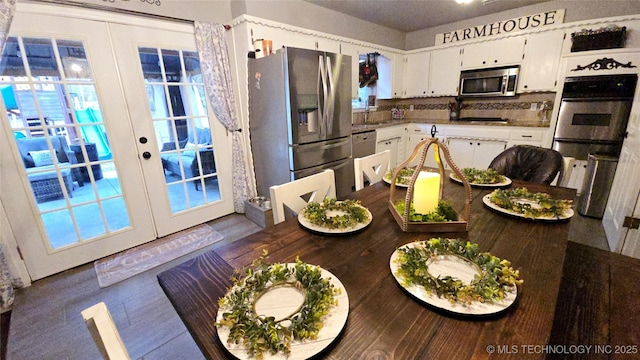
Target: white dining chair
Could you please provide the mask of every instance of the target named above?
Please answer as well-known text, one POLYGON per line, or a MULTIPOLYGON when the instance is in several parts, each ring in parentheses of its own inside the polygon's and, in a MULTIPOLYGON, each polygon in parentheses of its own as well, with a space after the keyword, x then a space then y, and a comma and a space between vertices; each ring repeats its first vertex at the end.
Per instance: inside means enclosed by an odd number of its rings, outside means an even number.
POLYGON ((104 302, 100 302, 80 312, 81 313, 87 327, 93 338, 103 358, 107 360, 129 360, 130 358, 127 350, 121 338, 109 311, 104 302))
POLYGON ((295 213, 297 213, 305 207, 308 202, 322 202, 325 197, 336 198, 335 174, 333 170, 327 169, 322 172, 304 177, 284 184, 271 186, 270 193, 274 219, 274 224, 277 224, 285 220, 286 208, 295 213))
POLYGON ((380 182, 390 167, 391 155, 391 150, 384 150, 384 151, 363 157, 354 159, 355 183, 355 189, 358 190, 364 188, 366 179, 370 185, 380 182))

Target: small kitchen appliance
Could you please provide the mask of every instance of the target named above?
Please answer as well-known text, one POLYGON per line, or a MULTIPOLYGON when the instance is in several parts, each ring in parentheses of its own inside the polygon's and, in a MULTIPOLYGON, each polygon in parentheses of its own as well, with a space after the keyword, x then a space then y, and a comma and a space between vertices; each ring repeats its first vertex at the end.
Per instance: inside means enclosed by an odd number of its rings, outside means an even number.
POLYGON ((459 96, 468 98, 471 97, 492 97, 515 96, 516 92, 520 66, 507 66, 494 68, 474 70, 468 70, 462 71, 460 77, 459 96))

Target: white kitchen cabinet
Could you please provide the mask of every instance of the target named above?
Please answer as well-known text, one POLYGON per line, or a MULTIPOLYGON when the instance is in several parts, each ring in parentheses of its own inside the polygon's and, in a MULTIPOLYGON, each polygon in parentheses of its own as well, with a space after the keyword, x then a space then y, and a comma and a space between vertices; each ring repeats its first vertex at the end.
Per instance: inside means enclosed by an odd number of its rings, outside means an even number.
POLYGON ((391 167, 394 168, 400 163, 405 160, 405 154, 404 147, 406 131, 406 127, 403 125, 398 125, 376 129, 376 153, 384 151, 388 149, 391 150, 391 167))
POLYGON ((521 67, 520 75, 518 83, 518 93, 526 92, 547 91, 556 91, 558 69, 561 57, 562 46, 565 36, 564 31, 558 30, 530 34, 526 36, 526 42, 524 50, 524 58, 521 67))
POLYGON ((376 152, 381 152, 387 150, 391 150, 390 160, 390 164, 391 168, 395 168, 398 163, 398 155, 400 146, 401 138, 399 137, 395 137, 393 138, 387 139, 376 142, 376 152))
POLYGON ((544 139, 549 129, 513 129, 510 131, 510 135, 508 143, 508 147, 516 145, 529 145, 541 147, 544 139))
POLYGON ((376 83, 376 95, 377 99, 391 99, 393 96, 392 92, 393 82, 393 54, 379 51, 380 56, 379 54, 376 58, 376 65, 378 73, 378 79, 376 83))
POLYGON ((462 138, 452 137, 448 137, 446 143, 453 161, 459 169, 467 168, 486 169, 494 158, 506 149, 508 141, 496 139, 462 138))
POLYGON ((340 53, 340 47, 341 43, 338 41, 322 37, 320 37, 309 34, 293 32, 288 32, 288 41, 287 45, 291 47, 301 48, 315 50, 325 51, 335 53, 340 53))
POLYGON ((484 68, 500 66, 510 64, 517 64, 521 63, 524 52, 525 40, 525 36, 517 36, 513 37, 508 37, 500 39, 471 44, 463 46, 462 63, 461 67, 464 69, 477 68, 484 68))
POLYGON ((429 82, 430 52, 423 51, 421 52, 407 54, 406 59, 404 73, 404 85, 405 89, 404 93, 404 97, 423 97, 428 96, 429 82))
POLYGON ((434 50, 431 52, 430 63, 429 96, 454 96, 458 95, 458 90, 460 73, 461 59, 461 47, 451 47, 449 48, 434 50))
POLYGON ((396 53, 393 60, 392 87, 392 98, 402 98, 404 89, 404 75, 405 59, 405 55, 396 53))
MULTIPOLYGON (((274 52, 283 47, 288 45, 288 32, 281 28, 259 24, 250 24, 249 29, 250 34, 249 38, 250 42, 260 39, 267 40, 271 40, 273 49, 271 50, 274 52)), ((253 43, 249 43, 249 48, 253 50, 253 43)))
MULTIPOLYGON (((407 128, 406 152, 405 159, 411 156, 418 143, 431 137, 431 132, 432 124, 410 124, 407 128)), ((429 149, 423 166, 432 167, 438 167, 434 157, 433 144, 429 149)), ((440 126, 436 126, 436 137, 441 139, 444 135, 444 127, 440 126)), ((416 166, 419 161, 419 155, 408 165, 411 166, 416 166)))
POLYGON ((352 93, 351 98, 355 99, 359 97, 358 90, 359 92, 359 55, 360 49, 357 45, 349 43, 342 43, 341 46, 341 53, 347 55, 351 56, 352 60, 351 66, 352 86, 352 93))

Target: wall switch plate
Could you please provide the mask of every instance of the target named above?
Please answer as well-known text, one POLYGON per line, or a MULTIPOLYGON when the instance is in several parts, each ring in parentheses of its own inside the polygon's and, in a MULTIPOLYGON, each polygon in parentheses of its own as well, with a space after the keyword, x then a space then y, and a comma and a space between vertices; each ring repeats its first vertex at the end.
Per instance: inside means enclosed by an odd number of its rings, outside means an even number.
POLYGON ((530 110, 532 111, 536 111, 538 108, 538 104, 536 103, 531 103, 530 110))
POLYGON ((412 103, 409 108, 410 111, 414 111, 414 106, 412 103))

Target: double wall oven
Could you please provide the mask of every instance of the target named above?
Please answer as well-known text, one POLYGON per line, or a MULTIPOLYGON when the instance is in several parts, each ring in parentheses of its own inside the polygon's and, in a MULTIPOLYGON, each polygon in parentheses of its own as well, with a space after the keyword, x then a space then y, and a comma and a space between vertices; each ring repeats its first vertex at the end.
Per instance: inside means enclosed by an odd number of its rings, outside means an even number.
POLYGON ((558 151, 564 156, 574 157, 578 160, 587 160, 589 154, 597 154, 613 156, 619 156, 625 135, 638 75, 630 75, 610 75, 567 77, 564 84, 559 113, 554 136, 553 148, 558 151))
POLYGON ((566 157, 572 157, 576 159, 574 166, 579 166, 575 176, 571 175, 576 182, 569 181, 569 187, 576 187, 580 196, 578 212, 582 215, 598 218, 603 217, 625 136, 637 81, 637 75, 607 75, 576 77, 567 77, 564 84, 559 113, 554 136, 553 147, 566 157))

